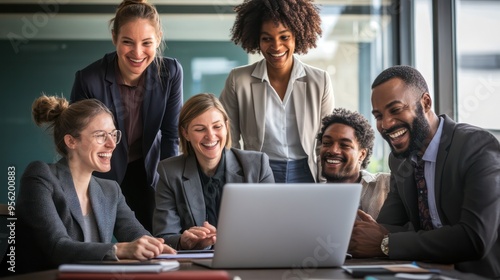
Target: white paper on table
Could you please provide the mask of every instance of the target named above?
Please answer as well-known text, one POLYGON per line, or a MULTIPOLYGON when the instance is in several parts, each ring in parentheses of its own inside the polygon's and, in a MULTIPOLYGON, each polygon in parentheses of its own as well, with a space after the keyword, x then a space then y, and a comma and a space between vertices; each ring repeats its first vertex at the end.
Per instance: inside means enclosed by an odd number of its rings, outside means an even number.
POLYGON ((133 263, 133 264, 124 262, 122 263, 118 262, 114 263, 90 264, 64 264, 59 266, 59 272, 92 272, 96 273, 100 272, 111 273, 157 273, 177 269, 180 265, 180 263, 176 261, 159 261, 157 266, 155 262, 155 264, 147 264, 133 263))
POLYGON ((211 253, 193 253, 173 254, 161 254, 155 258, 159 259, 189 259, 208 258, 213 258, 214 253, 213 252, 211 253))

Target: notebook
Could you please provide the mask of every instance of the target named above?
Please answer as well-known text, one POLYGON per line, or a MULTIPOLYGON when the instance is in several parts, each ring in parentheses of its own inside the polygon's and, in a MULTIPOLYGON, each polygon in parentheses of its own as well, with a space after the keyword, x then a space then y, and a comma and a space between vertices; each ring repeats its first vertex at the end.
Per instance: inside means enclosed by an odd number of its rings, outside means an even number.
POLYGON ((313 183, 287 184, 228 183, 224 187, 219 216, 217 231, 217 242, 214 246, 214 257, 208 260, 193 260, 193 263, 212 268, 256 268, 339 267, 344 263, 348 246, 360 199, 362 184, 317 184, 313 183))
POLYGON ((75 273, 79 272, 82 273, 148 273, 158 273, 166 271, 174 270, 179 268, 180 264, 179 262, 174 260, 174 261, 146 262, 128 262, 108 261, 94 262, 70 264, 63 264, 59 266, 58 270, 62 273, 70 272, 75 273))

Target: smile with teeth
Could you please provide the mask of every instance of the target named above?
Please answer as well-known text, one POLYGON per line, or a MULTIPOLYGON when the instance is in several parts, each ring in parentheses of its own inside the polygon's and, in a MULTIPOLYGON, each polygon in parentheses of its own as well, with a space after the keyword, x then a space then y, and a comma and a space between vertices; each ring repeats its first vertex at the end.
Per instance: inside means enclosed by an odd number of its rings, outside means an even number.
POLYGON ((213 141, 215 142, 207 143, 202 143, 203 146, 209 147, 213 147, 217 145, 218 143, 218 141, 213 141))
POLYGON ((110 158, 111 158, 112 154, 113 153, 99 153, 97 154, 99 157, 110 158))
POLYGON ((286 50, 285 52, 277 54, 271 54, 273 53, 269 54, 274 57, 280 57, 285 55, 286 54, 286 50))
POLYGON ((401 136, 407 132, 407 129, 401 129, 403 130, 399 130, 393 133, 388 134, 391 139, 394 139, 401 136))
POLYGON ((337 159, 326 159, 326 161, 325 159, 326 163, 333 164, 338 164, 342 162, 341 160, 337 159))
POLYGON ((139 63, 145 60, 145 58, 141 59, 137 59, 139 60, 135 59, 129 58, 132 62, 139 63))

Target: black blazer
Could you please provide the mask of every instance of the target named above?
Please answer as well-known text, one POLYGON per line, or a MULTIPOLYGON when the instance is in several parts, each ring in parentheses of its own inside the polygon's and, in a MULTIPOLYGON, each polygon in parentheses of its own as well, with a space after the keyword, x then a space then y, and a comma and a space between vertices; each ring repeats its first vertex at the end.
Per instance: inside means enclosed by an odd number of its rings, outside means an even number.
MULTIPOLYGON (((183 93, 182 89, 183 77, 182 66, 175 58, 161 58, 163 66, 159 74, 156 64, 152 63, 146 70, 145 91, 143 103, 143 156, 149 185, 155 187, 158 177, 156 170, 159 161, 178 154, 178 119, 183 100, 183 93)), ((127 166, 128 145, 124 122, 124 107, 115 75, 117 62, 116 52, 112 52, 82 70, 77 71, 71 95, 71 102, 89 98, 95 98, 103 102, 113 113, 117 127, 123 134, 122 141, 117 145, 112 158, 111 171, 106 173, 96 173, 97 176, 115 180, 120 184, 123 180, 127 166)))
POLYGON ((391 189, 378 217, 377 221, 387 227, 392 233, 389 239, 389 255, 390 259, 425 260, 446 263, 454 263, 458 270, 477 274, 491 278, 500 278, 500 144, 494 136, 485 130, 466 124, 458 124, 443 114, 444 125, 436 161, 435 180, 435 197, 438 214, 443 225, 441 228, 429 231, 420 231, 416 189, 413 177, 413 168, 410 159, 398 159, 391 154, 389 161, 391 172, 391 189))

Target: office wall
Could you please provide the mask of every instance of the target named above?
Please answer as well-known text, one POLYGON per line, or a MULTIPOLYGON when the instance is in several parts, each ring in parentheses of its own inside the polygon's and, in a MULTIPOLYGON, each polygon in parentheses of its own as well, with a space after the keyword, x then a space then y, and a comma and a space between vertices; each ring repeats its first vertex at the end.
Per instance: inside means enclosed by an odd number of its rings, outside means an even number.
MULTIPOLYGON (((0 147, 0 176, 2 184, 0 191, 0 203, 7 203, 8 183, 8 176, 9 168, 15 168, 15 187, 18 192, 22 173, 29 162, 36 160, 52 162, 58 159, 49 133, 34 124, 31 117, 31 103, 43 92, 49 95, 61 95, 69 99, 75 72, 101 57, 107 52, 113 51, 114 47, 110 41, 70 41, 66 40, 32 41, 21 46, 19 52, 15 52, 9 40, 0 40, 0 53, 2 53, 2 62, 0 80, 0 95, 3 99, 0 103, 0 128, 2 132, 0 147)), ((168 42, 164 55, 179 59, 184 69, 184 100, 201 91, 212 92, 218 96, 223 86, 225 79, 231 67, 247 64, 248 60, 247 54, 239 47, 230 42, 215 42, 180 41, 176 42, 168 42)))

